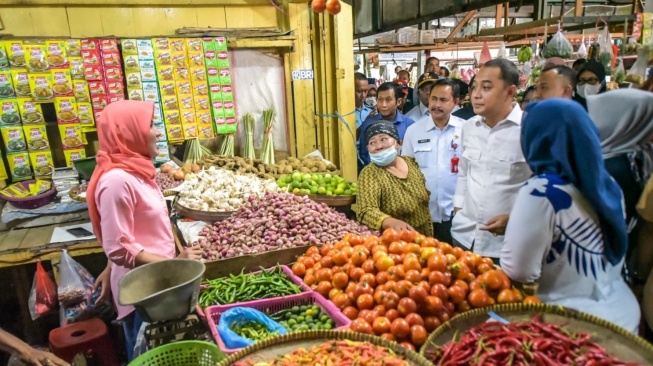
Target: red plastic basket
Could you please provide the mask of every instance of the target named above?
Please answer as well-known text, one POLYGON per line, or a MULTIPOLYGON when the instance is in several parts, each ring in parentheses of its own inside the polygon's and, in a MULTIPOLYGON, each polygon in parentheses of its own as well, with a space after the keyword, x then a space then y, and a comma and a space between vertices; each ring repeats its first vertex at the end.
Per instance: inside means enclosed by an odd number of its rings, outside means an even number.
MULTIPOLYGON (((281 270, 289 277, 290 281, 299 286, 304 291, 301 293, 309 292, 313 292, 310 286, 306 285, 301 278, 293 274, 292 270, 288 266, 280 265, 281 270)), ((196 306, 196 313, 206 324, 207 320, 206 315, 204 309, 202 309, 198 303, 196 306)), ((287 298, 292 297, 300 295, 299 294, 276 298, 287 298)), ((200 285, 200 291, 207 287, 205 285, 200 285)), ((240 303, 241 304, 249 304, 249 303, 258 301, 260 300, 253 300, 255 301, 240 303)), ((253 275, 262 271, 251 272, 253 275)), ((218 306, 228 306, 232 304, 227 305, 215 305, 218 306)), ((266 270, 274 269, 276 267, 273 267, 266 270)))
POLYGON ((340 330, 349 326, 351 322, 336 306, 329 301, 324 299, 319 293, 313 292, 309 292, 282 298, 274 298, 224 306, 213 306, 206 309, 207 318, 209 327, 214 339, 222 352, 226 354, 234 353, 242 349, 230 349, 225 345, 220 336, 217 328, 221 315, 226 311, 232 308, 239 307, 246 307, 255 309, 263 312, 274 313, 297 306, 312 305, 317 305, 335 322, 335 330, 340 330))

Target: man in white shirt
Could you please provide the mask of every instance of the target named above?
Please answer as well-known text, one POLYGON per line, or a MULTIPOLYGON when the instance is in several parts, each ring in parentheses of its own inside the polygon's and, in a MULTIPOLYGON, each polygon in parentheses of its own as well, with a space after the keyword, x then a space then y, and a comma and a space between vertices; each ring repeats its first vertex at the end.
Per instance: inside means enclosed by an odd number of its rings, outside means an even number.
POLYGON ((435 237, 441 241, 451 243, 451 217, 454 207, 453 201, 458 175, 458 168, 462 149, 460 138, 464 120, 451 115, 453 109, 459 102, 459 85, 450 79, 441 79, 433 81, 429 101, 430 115, 425 116, 407 129, 402 147, 402 154, 416 159, 426 179, 426 185, 430 193, 429 207, 433 224, 435 237))
POLYGON ((433 82, 439 79, 438 75, 432 72, 428 72, 421 75, 418 79, 417 85, 418 91, 418 100, 415 102, 419 103, 407 113, 406 112, 406 116, 416 121, 417 121, 426 116, 430 116, 429 109, 429 96, 433 82))
POLYGON ((513 63, 505 59, 494 59, 485 64, 476 76, 472 89, 472 102, 476 116, 467 121, 462 130, 462 155, 460 160, 459 175, 454 200, 455 214, 452 224, 452 234, 455 244, 471 250, 481 255, 493 258, 497 261, 500 256, 508 217, 520 188, 532 175, 523 155, 520 143, 520 134, 522 111, 514 101, 519 81, 519 71, 513 63))

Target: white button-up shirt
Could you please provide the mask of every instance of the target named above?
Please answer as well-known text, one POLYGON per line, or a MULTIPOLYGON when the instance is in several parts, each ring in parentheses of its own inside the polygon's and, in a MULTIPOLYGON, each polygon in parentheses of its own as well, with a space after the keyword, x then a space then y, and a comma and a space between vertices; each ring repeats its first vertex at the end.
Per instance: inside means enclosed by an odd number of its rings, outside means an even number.
POLYGON ((452 160, 456 155, 460 163, 462 148, 460 138, 464 120, 454 116, 450 116, 449 122, 442 130, 437 127, 430 116, 423 117, 407 129, 401 151, 402 155, 410 156, 416 159, 426 179, 426 186, 430 193, 429 207, 432 221, 439 223, 450 220, 454 205, 453 199, 455 192, 458 173, 452 171, 452 160))
POLYGON ((412 119, 416 122, 423 118, 425 116, 430 116, 430 112, 428 107, 421 103, 421 100, 418 105, 414 107, 407 113, 406 112, 406 116, 412 119))
POLYGON ((492 218, 501 214, 509 214, 512 208, 519 190, 532 174, 525 160, 520 143, 520 135, 522 112, 518 104, 515 104, 510 114, 493 128, 488 127, 481 116, 473 117, 464 124, 462 131, 462 153, 459 170, 459 174, 453 206, 462 208, 455 216, 452 223, 452 237, 468 249, 474 244, 473 251, 481 255, 496 258, 500 257, 504 236, 494 237, 490 232, 478 230, 492 218))

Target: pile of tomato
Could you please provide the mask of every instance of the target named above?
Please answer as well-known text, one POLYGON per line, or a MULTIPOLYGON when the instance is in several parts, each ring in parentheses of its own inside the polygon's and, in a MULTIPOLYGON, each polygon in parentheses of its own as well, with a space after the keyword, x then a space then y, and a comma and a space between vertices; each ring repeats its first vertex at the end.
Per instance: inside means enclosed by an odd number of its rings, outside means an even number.
POLYGON ((354 331, 375 335, 397 342, 410 349, 418 348, 426 341, 427 335, 456 314, 472 309, 500 303, 524 302, 528 303, 539 302, 536 297, 524 297, 520 291, 512 287, 510 279, 502 270, 496 268, 492 260, 411 231, 404 230, 400 232, 387 228, 381 237, 348 234, 339 242, 318 247, 312 246, 297 261, 292 267, 294 274, 302 278, 304 282, 336 305, 352 322, 350 328, 354 331))

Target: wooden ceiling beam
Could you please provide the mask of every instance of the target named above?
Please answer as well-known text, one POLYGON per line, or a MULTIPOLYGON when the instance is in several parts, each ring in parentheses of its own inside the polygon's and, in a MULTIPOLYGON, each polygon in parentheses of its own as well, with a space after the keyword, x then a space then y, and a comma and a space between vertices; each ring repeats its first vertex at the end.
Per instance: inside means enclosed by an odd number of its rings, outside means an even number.
POLYGON ((450 33, 448 37, 447 36, 447 40, 453 39, 463 28, 478 12, 478 10, 472 10, 468 12, 467 13, 464 17, 455 27, 450 33))

